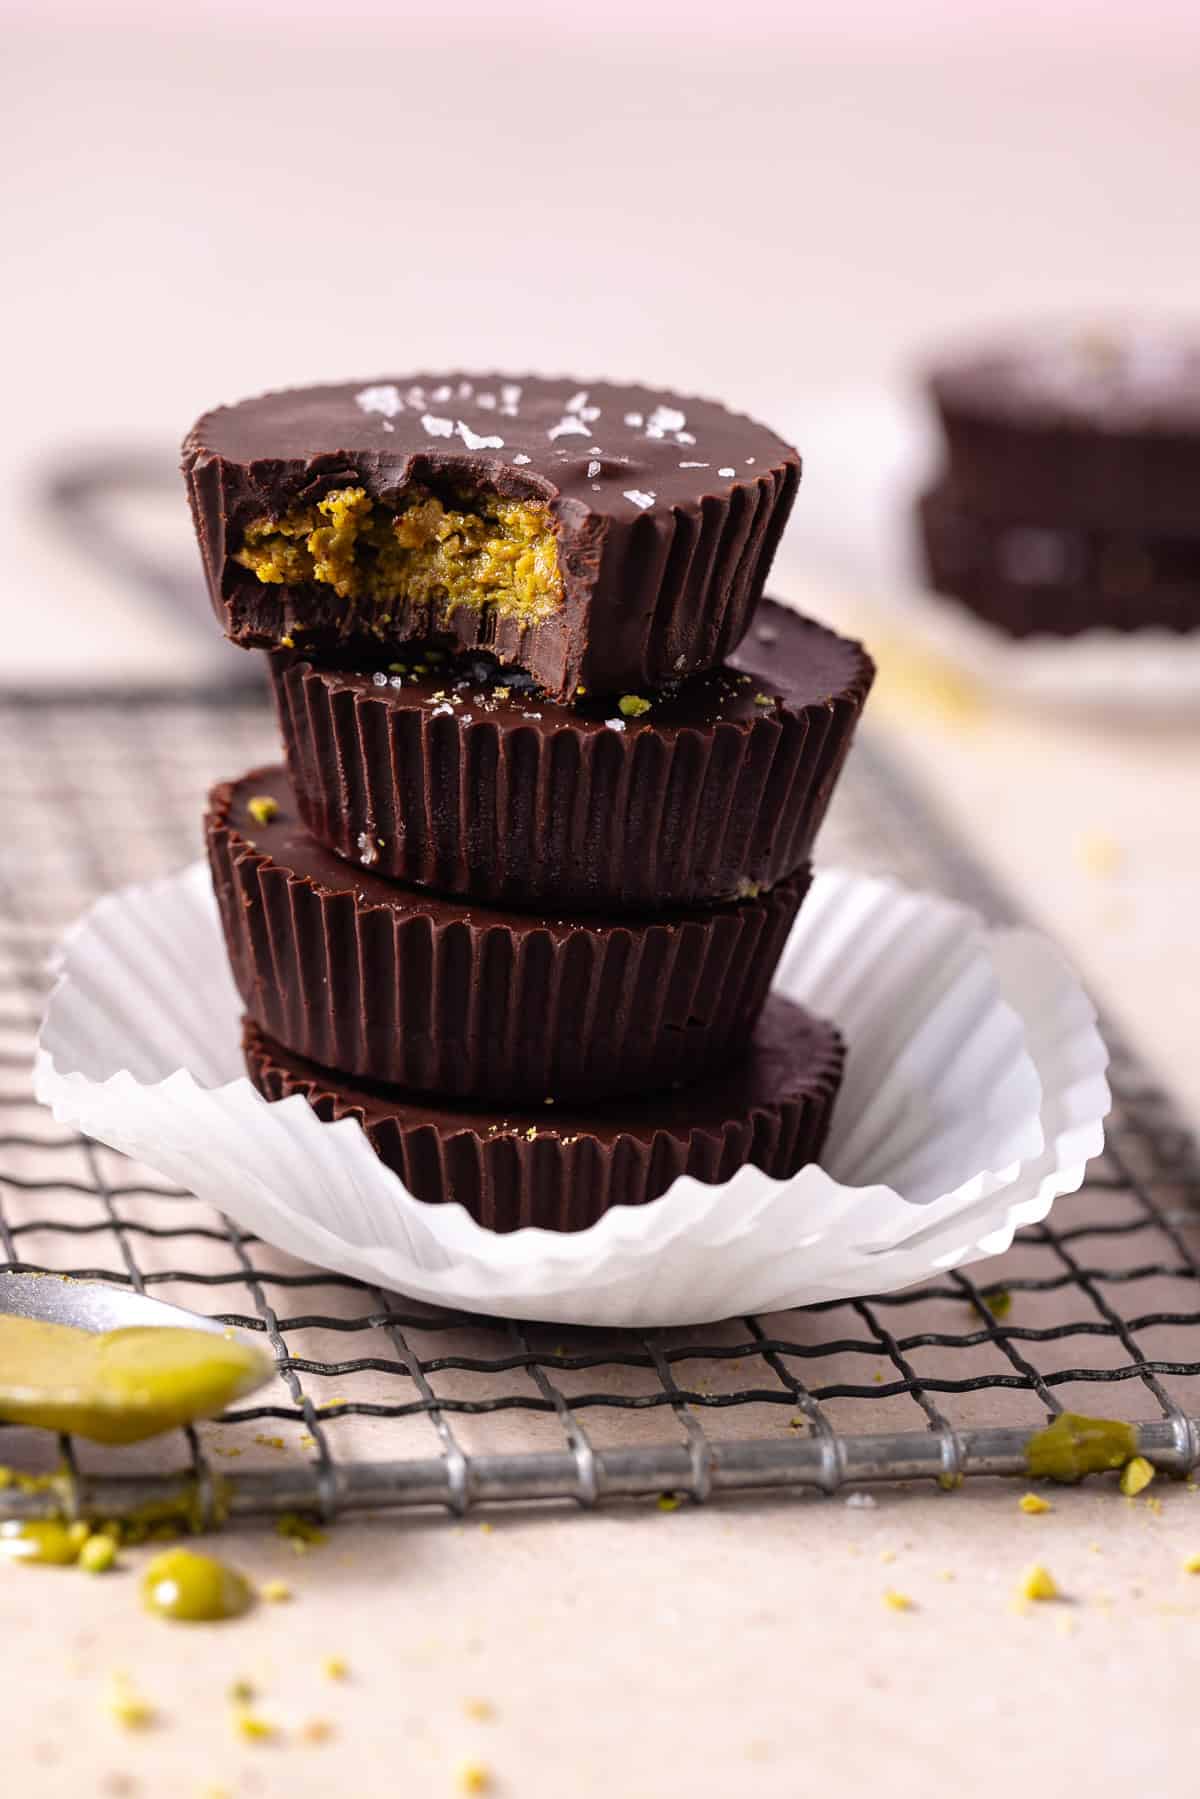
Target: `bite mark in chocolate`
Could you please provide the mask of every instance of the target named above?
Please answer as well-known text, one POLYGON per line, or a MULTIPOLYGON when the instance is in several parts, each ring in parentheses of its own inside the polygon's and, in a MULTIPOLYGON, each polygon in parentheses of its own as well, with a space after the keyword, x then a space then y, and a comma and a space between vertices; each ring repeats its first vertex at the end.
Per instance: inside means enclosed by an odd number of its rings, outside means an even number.
POLYGON ((449 631, 463 647, 486 646, 503 661, 528 667, 549 695, 565 699, 580 684, 618 695, 722 662, 747 630, 795 494, 801 464, 794 450, 765 428, 710 401, 673 398, 646 388, 491 376, 422 376, 317 387, 267 395, 208 413, 184 445, 184 470, 213 603, 234 642, 273 649, 288 639, 317 658, 342 649, 382 659, 405 641, 449 631))

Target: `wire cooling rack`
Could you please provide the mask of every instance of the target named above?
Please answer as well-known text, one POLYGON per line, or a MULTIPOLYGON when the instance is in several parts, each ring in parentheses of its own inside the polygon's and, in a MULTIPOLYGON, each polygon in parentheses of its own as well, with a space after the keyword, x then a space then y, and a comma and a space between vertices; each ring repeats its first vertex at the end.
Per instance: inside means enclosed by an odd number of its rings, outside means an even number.
MULTIPOLYGON (((5 1492, 8 1511, 65 1508, 126 1517, 148 1502, 185 1505, 199 1521, 300 1510, 330 1518, 350 1509, 566 1499, 587 1505, 621 1495, 668 1493, 699 1500, 732 1489, 815 1486, 831 1491, 848 1482, 1023 1472, 1027 1434, 1063 1408, 1123 1417, 1138 1425, 1141 1449, 1162 1468, 1182 1474, 1200 1462, 1200 1176, 1192 1143, 1137 1061, 1113 1037, 1115 1105, 1107 1150, 1080 1194, 1065 1199, 977 1282, 959 1271, 911 1292, 690 1329, 620 1333, 526 1326, 439 1311, 300 1264, 107 1149, 60 1130, 30 1099, 28 1071, 47 953, 61 926, 102 890, 162 874, 198 853, 202 795, 213 780, 276 757, 275 728, 261 696, 177 694, 82 701, 0 700, 0 1250, 7 1265, 123 1282, 263 1334, 276 1353, 279 1377, 262 1402, 141 1449, 109 1452, 12 1428, 3 1432, 3 1460, 24 1469, 66 1467, 49 1490, 5 1492)), ((1013 911, 868 734, 853 755, 822 844, 823 857, 943 890, 1002 920, 1013 911)))

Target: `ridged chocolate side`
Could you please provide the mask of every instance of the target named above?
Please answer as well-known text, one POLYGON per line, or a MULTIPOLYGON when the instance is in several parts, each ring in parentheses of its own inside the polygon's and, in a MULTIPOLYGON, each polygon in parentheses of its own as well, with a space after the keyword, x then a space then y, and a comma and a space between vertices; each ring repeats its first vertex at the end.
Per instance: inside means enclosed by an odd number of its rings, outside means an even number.
MULTIPOLYGON (((625 407, 653 404, 645 389, 594 385, 604 399, 603 450, 553 444, 540 419, 506 420, 502 450, 468 453, 461 443, 430 439, 404 409, 381 437, 379 417, 357 412, 347 438, 347 389, 327 388, 273 395, 204 415, 183 445, 183 467, 211 598, 228 635, 245 647, 277 648, 286 637, 319 662, 338 650, 382 658, 408 640, 444 633, 529 670, 548 694, 566 699, 580 686, 620 693, 713 666, 728 657, 749 626, 800 481, 798 454, 765 429, 708 401, 679 401, 695 415, 689 444, 661 430, 650 440, 624 416, 625 407), (414 483, 456 483, 547 503, 555 521, 564 594, 560 610, 533 626, 486 608, 415 605, 398 596, 388 607, 388 624, 374 622, 327 587, 267 585, 234 561, 249 523, 313 501, 337 486, 358 485, 386 505, 414 483), (297 453, 314 435, 327 437, 322 450, 297 453)), ((522 385, 534 410, 571 385, 528 378, 522 385)))
POLYGON ((983 516, 962 505, 953 494, 940 487, 923 496, 918 506, 921 539, 931 586, 1013 637, 1047 634, 1068 637, 1099 627, 1127 633, 1151 627, 1184 633, 1200 628, 1200 530, 1193 537, 1038 525, 983 516))
POLYGON ((861 647, 768 601, 725 680, 698 676, 648 714, 613 731, 599 717, 539 699, 496 702, 468 687, 446 706, 444 673, 407 681, 398 689, 281 654, 269 658, 288 767, 305 825, 321 843, 354 862, 369 843, 377 872, 411 885, 501 904, 654 910, 730 899, 750 887, 770 887, 808 861, 871 682, 874 668, 861 647), (778 701, 764 708, 754 697, 760 681, 778 701))
POLYGON ((787 1178, 821 1155, 842 1074, 845 1050, 835 1028, 778 999, 770 1001, 748 1056, 722 1075, 679 1094, 600 1108, 585 1114, 477 1112, 362 1088, 287 1052, 247 1020, 242 1043, 248 1072, 257 1089, 270 1101, 300 1093, 323 1119, 356 1118, 381 1159, 420 1200, 459 1203, 485 1227, 504 1233, 528 1225, 563 1231, 585 1229, 615 1205, 641 1205, 659 1196, 683 1173, 709 1183, 722 1183, 748 1162, 775 1178, 787 1178))
POLYGON ((247 1010, 268 1034, 302 1057, 371 1080, 444 1095, 485 1095, 491 1100, 597 1099, 678 1085, 706 1074, 742 1050, 753 1029, 810 875, 807 868, 755 899, 705 911, 677 912, 649 920, 563 919, 464 906, 406 889, 344 863, 296 829, 296 811, 281 770, 265 770, 213 790, 207 824, 209 856, 233 974, 247 1010), (265 828, 248 822, 244 803, 253 794, 275 798, 280 812, 265 828))
POLYGON ((932 392, 946 445, 946 476, 961 502, 985 515, 1040 518, 1049 523, 1163 533, 1200 530, 1200 430, 1141 429, 1131 423, 1122 428, 1099 429, 1094 422, 1050 413, 1009 416, 989 408, 988 398, 934 375, 932 392))

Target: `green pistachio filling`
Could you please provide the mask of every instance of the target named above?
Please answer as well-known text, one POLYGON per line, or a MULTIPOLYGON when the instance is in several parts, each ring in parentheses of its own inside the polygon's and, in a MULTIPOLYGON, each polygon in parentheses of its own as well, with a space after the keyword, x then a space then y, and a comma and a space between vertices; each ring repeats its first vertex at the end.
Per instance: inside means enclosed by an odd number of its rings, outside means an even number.
POLYGON ((373 501, 360 486, 333 490, 313 505, 296 507, 279 519, 262 518, 250 523, 234 560, 266 584, 329 587, 369 624, 389 623, 388 607, 402 601, 427 606, 443 617, 459 606, 486 607, 529 624, 543 622, 562 606, 563 592, 553 520, 546 504, 481 493, 451 495, 444 500, 419 485, 406 492, 399 507, 373 501))

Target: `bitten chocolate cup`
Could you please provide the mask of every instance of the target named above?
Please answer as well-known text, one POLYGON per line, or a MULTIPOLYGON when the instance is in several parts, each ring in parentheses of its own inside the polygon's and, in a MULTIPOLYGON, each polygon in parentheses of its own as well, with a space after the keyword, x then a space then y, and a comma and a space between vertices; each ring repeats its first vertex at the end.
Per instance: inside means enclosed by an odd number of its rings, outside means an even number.
POLYGON ((493 1101, 593 1100, 675 1086, 716 1069, 745 1048, 810 876, 807 868, 754 899, 703 911, 677 911, 646 920, 529 914, 452 902, 401 887, 333 856, 304 831, 283 769, 267 767, 213 790, 207 822, 209 856, 232 969, 248 1013, 270 1036, 302 1057, 368 1080, 441 1095, 482 1095, 493 1101))
POLYGON ((930 585, 1010 636, 1021 638, 1034 635, 1072 637, 1093 629, 1127 632, 1152 629, 1188 632, 1200 629, 1200 533, 1173 536, 999 519, 982 515, 961 504, 949 489, 937 488, 923 496, 919 504, 920 533, 930 585))
POLYGON ((718 1075, 677 1092, 575 1112, 475 1110, 356 1084, 289 1053, 246 1020, 242 1047, 251 1081, 269 1101, 300 1093, 323 1120, 357 1119, 380 1158, 422 1201, 460 1203, 482 1226, 505 1233, 528 1225, 564 1231, 586 1229, 613 1206, 643 1204, 661 1195, 680 1174, 713 1184, 727 1181, 746 1163, 782 1180, 820 1157, 843 1071, 844 1048, 836 1028, 777 997, 768 1002, 747 1054, 718 1075))
POLYGON ((338 670, 282 654, 269 658, 288 766, 302 818, 314 837, 340 855, 410 885, 496 904, 646 911, 734 899, 774 885, 808 860, 874 675, 873 665, 861 646, 767 600, 730 664, 647 695, 555 703, 488 657, 424 649, 379 672, 338 670))
POLYGON ((184 442, 183 467, 213 605, 229 637, 247 647, 295 646, 320 662, 341 648, 375 656, 441 632, 529 670, 548 695, 570 699, 579 685, 616 694, 717 665, 736 647, 750 623, 795 495, 801 467, 797 452, 766 428, 713 402, 611 383, 460 374, 393 377, 268 394, 205 414, 184 442))

